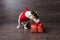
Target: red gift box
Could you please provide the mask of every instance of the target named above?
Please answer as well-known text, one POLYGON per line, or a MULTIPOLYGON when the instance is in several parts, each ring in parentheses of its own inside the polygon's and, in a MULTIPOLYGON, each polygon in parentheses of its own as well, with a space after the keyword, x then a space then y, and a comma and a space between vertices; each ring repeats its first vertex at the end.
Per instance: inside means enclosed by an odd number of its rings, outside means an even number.
POLYGON ((43 27, 42 23, 34 23, 36 24, 32 24, 31 27, 30 31, 33 32, 43 32, 43 27))

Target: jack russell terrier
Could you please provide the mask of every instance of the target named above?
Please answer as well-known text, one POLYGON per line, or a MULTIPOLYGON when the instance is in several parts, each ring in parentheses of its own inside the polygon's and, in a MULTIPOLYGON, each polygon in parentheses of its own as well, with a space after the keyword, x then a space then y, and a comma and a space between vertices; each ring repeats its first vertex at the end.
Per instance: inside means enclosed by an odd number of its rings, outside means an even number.
POLYGON ((17 29, 20 29, 22 23, 24 27, 24 29, 29 29, 31 27, 29 25, 31 21, 34 21, 36 23, 40 23, 40 20, 38 16, 37 12, 31 11, 27 8, 21 13, 20 14, 18 20, 18 24, 17 29))

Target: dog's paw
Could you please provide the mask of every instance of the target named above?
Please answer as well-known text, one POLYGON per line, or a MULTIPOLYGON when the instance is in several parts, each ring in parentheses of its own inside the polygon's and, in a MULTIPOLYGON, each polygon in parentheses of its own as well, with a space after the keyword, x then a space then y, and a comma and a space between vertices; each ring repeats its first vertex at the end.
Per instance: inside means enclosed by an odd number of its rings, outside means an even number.
POLYGON ((24 27, 24 29, 29 29, 26 27, 24 27))
POLYGON ((27 29, 29 28, 25 28, 23 29, 27 29))
POLYGON ((20 26, 15 27, 18 29, 20 29, 20 26))

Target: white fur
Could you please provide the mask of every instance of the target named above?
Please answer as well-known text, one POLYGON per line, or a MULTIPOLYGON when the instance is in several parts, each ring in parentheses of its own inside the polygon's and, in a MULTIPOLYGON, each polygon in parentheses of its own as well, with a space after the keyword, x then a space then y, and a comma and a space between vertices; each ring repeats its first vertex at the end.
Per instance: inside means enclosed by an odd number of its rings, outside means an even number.
POLYGON ((34 18, 35 19, 31 19, 36 23, 39 23, 40 21, 41 20, 34 18))
POLYGON ((26 11, 25 16, 28 18, 32 19, 32 16, 31 11, 26 11))

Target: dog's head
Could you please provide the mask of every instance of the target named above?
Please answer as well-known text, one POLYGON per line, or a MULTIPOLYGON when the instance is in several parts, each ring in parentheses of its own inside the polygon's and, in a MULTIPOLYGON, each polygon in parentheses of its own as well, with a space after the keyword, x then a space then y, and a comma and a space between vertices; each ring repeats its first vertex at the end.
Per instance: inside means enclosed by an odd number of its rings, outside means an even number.
POLYGON ((34 11, 31 11, 31 13, 37 20, 38 18, 38 14, 37 16, 38 13, 34 11))
POLYGON ((38 13, 37 13, 33 11, 27 11, 25 14, 27 18, 28 18, 36 22, 37 24, 40 20, 39 19, 38 13))

